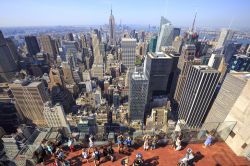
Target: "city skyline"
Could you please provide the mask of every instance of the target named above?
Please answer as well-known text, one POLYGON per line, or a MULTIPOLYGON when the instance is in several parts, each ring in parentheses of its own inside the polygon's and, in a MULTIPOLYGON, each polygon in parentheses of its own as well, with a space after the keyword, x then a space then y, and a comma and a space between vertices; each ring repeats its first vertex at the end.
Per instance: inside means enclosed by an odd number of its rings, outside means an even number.
POLYGON ((111 4, 116 21, 116 25, 122 24, 147 25, 154 25, 159 26, 160 16, 164 16, 172 22, 176 26, 185 26, 190 27, 195 13, 197 10, 197 21, 196 23, 197 27, 227 27, 231 26, 231 28, 246 28, 250 26, 250 22, 245 21, 250 19, 248 12, 247 6, 249 6, 250 2, 242 0, 238 1, 231 0, 227 1, 226 0, 218 1, 213 0, 211 1, 199 1, 195 0, 189 1, 176 0, 178 1, 168 0, 146 1, 134 1, 130 0, 125 2, 120 0, 116 1, 108 0, 98 0, 74 1, 74 4, 70 1, 58 1, 58 0, 47 2, 47 0, 43 1, 31 1, 33 0, 21 1, 14 0, 10 1, 2 1, 1 4, 2 8, 0 12, 0 27, 38 26, 60 26, 89 25, 97 25, 108 24, 108 19, 110 14, 111 4))

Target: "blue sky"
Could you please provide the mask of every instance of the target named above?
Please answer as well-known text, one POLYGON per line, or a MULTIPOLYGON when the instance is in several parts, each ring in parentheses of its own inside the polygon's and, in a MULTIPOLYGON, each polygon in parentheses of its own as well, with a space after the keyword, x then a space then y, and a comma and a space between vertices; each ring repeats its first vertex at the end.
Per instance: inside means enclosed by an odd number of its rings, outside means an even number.
POLYGON ((159 25, 160 16, 162 15, 169 19, 175 26, 191 26, 195 11, 198 11, 197 20, 197 26, 202 27, 227 27, 233 19, 231 27, 239 28, 243 27, 245 28, 250 27, 250 0, 0 0, 0 26, 40 26, 63 25, 95 25, 108 23, 111 3, 113 7, 113 13, 118 24, 121 19, 123 24, 159 25))

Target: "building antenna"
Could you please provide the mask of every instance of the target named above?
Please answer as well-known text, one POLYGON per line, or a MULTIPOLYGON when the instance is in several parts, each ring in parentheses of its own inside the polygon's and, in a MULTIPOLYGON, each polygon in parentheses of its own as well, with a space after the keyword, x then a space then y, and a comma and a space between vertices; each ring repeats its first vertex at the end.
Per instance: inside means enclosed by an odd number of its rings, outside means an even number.
POLYGON ((111 16, 112 14, 112 3, 111 5, 111 16))
POLYGON ((191 32, 194 32, 194 28, 197 14, 197 10, 195 13, 195 15, 192 25, 191 32))

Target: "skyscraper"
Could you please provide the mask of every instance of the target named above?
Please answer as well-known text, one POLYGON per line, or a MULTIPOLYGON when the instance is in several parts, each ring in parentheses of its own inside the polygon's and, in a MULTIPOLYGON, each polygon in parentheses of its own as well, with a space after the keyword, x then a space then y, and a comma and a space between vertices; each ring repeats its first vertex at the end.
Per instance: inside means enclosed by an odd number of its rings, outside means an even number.
POLYGON ((49 54, 49 61, 50 65, 54 64, 54 63, 56 60, 56 47, 55 42, 49 35, 45 35, 40 37, 40 42, 42 49, 44 52, 49 54))
POLYGON ((216 88, 219 80, 220 74, 217 70, 211 68, 205 65, 192 65, 189 69, 183 90, 180 101, 179 108, 179 114, 178 116, 179 120, 184 120, 187 125, 192 128, 202 127, 201 126, 202 124, 205 119, 206 114, 208 113, 208 109, 211 102, 216 88))
POLYGON ((63 79, 66 84, 75 84, 75 81, 73 77, 73 73, 72 66, 68 63, 66 62, 62 62, 63 79))
MULTIPOLYGON (((250 134, 249 130, 250 108, 250 100, 249 96, 250 92, 250 72, 233 72, 228 74, 222 86, 222 88, 218 95, 210 112, 205 122, 225 122, 219 125, 218 131, 227 129, 231 132, 224 137, 225 141, 228 145, 236 154, 236 155, 248 157, 249 155, 249 150, 250 144, 249 146, 250 134)), ((221 136, 223 137, 223 131, 221 136)))
POLYGON ((160 22, 160 26, 159 29, 160 27, 159 32, 161 32, 162 26, 163 25, 168 23, 172 23, 170 21, 165 18, 166 17, 161 16, 160 22))
POLYGON ((65 39, 69 41, 74 41, 74 38, 72 33, 68 33, 65 35, 65 39))
POLYGON ((121 55, 122 63, 124 66, 124 67, 128 69, 129 68, 134 68, 135 64, 136 56, 136 39, 124 38, 122 38, 121 45, 121 55))
POLYGON ((241 79, 241 76, 247 75, 243 73, 232 72, 234 73, 228 73, 223 83, 215 100, 209 112, 204 124, 206 127, 210 127, 212 125, 219 125, 216 123, 221 123, 223 122, 234 105, 236 101, 242 92, 242 91, 246 85, 247 81, 243 76, 241 79))
POLYGON ((168 24, 164 24, 161 26, 161 30, 158 38, 156 47, 156 51, 161 51, 161 46, 171 46, 174 39, 173 40, 174 34, 174 30, 172 29, 174 29, 172 25, 170 24, 172 23, 166 23, 168 24))
POLYGON ((195 45, 191 44, 187 44, 183 47, 182 51, 181 55, 180 55, 177 67, 177 72, 179 73, 175 73, 178 75, 178 80, 175 93, 174 98, 177 103, 179 103, 182 93, 187 76, 189 70, 192 64, 194 64, 194 62, 193 62, 196 50, 196 49, 195 45))
POLYGON ((153 96, 167 95, 167 89, 169 76, 171 72, 173 60, 171 59, 173 58, 168 55, 164 53, 160 52, 153 53, 149 52, 148 53, 146 57, 144 68, 144 71, 146 76, 149 80, 148 93, 148 98, 149 102, 151 100, 153 96))
POLYGON ((35 55, 40 52, 40 49, 37 41, 36 36, 25 36, 25 40, 27 49, 29 54, 31 57, 35 55))
POLYGON ((93 32, 92 37, 92 41, 94 57, 94 63, 92 67, 91 72, 92 76, 101 80, 102 78, 103 80, 104 73, 104 69, 103 56, 105 56, 101 54, 100 46, 100 42, 99 42, 97 34, 94 34, 93 32))
POLYGON ((223 28, 221 31, 219 38, 217 43, 216 48, 220 48, 224 46, 228 40, 229 41, 232 40, 234 33, 235 32, 229 29, 223 28))
POLYGON ((68 123, 66 119, 65 113, 63 107, 58 103, 53 106, 51 102, 46 102, 44 105, 44 109, 43 114, 46 121, 48 125, 48 127, 56 127, 58 128, 63 127, 69 131, 70 131, 68 123))
POLYGON ((111 9, 111 13, 109 19, 109 41, 110 45, 115 45, 116 43, 115 28, 115 19, 112 12, 112 7, 111 9))
POLYGON ((129 92, 129 118, 131 122, 139 122, 141 125, 144 121, 144 115, 146 107, 147 99, 148 80, 145 75, 142 68, 135 68, 131 76, 130 75, 129 92))
POLYGON ((44 108, 43 104, 49 99, 47 93, 45 89, 45 85, 41 82, 31 82, 27 80, 22 81, 18 80, 14 83, 10 84, 10 88, 14 96, 16 103, 20 109, 20 110, 26 119, 27 123, 31 124, 33 123, 41 127, 47 126, 47 124, 43 116, 43 112, 44 108))
POLYGON ((8 45, 6 40, 3 35, 1 31, 0 32, 0 82, 4 82, 9 81, 13 79, 15 75, 18 70, 18 68, 13 55, 11 54, 13 53, 8 45))
POLYGON ((158 36, 153 36, 150 40, 149 46, 148 47, 148 51, 151 52, 155 52, 156 51, 156 47, 157 41, 158 36))
POLYGON ((219 82, 222 82, 224 79, 226 72, 227 72, 228 64, 225 63, 225 59, 223 55, 212 54, 209 60, 208 65, 208 66, 213 68, 217 70, 221 73, 220 80, 219 82))

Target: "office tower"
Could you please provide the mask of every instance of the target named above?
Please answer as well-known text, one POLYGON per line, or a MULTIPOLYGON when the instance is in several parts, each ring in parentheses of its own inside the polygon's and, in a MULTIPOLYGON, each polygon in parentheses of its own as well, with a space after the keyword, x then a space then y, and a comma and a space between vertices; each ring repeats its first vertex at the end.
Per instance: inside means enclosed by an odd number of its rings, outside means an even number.
POLYGON ((56 60, 56 47, 55 42, 49 35, 45 35, 40 37, 40 41, 41 47, 44 52, 49 54, 49 64, 52 65, 53 65, 56 60))
POLYGON ((212 106, 205 121, 204 125, 207 127, 213 127, 211 128, 217 127, 218 123, 223 123, 226 118, 228 114, 234 105, 241 94, 243 90, 247 83, 247 79, 243 77, 247 75, 247 74, 235 72, 231 72, 233 73, 228 73, 226 77, 212 106))
POLYGON ((230 59, 229 66, 230 70, 234 70, 239 72, 240 71, 246 71, 250 72, 250 57, 246 55, 239 54, 235 54, 237 55, 232 56, 231 61, 230 59))
POLYGON ((172 59, 173 63, 172 64, 171 72, 169 76, 169 79, 167 88, 167 92, 169 92, 168 98, 172 101, 172 99, 173 99, 177 84, 178 80, 179 73, 179 69, 177 67, 180 55, 179 53, 174 53, 176 54, 169 54, 169 55, 172 59))
POLYGON ((130 122, 138 122, 141 124, 145 123, 144 122, 144 115, 146 107, 147 101, 147 94, 148 84, 148 80, 145 74, 144 73, 142 68, 135 68, 133 72, 130 77, 129 90, 129 102, 128 100, 129 106, 129 116, 130 122))
POLYGON ((145 32, 143 32, 145 31, 141 32, 141 41, 144 42, 145 42, 145 32))
POLYGON ((45 89, 45 85, 41 82, 31 82, 27 80, 23 80, 23 81, 18 80, 11 84, 10 83, 10 88, 14 96, 17 105, 20 109, 21 112, 24 116, 25 117, 28 124, 32 124, 32 123, 38 126, 42 127, 46 126, 46 123, 44 118, 43 117, 43 104, 47 101, 49 100, 47 93, 45 89))
POLYGON ((74 38, 72 33, 68 33, 65 35, 65 39, 68 41, 74 41, 74 38))
POLYGON ((161 16, 160 22, 160 26, 159 29, 160 27, 159 32, 161 32, 162 26, 163 25, 168 23, 172 23, 170 21, 165 18, 166 17, 161 16))
POLYGON ((40 50, 36 37, 37 36, 25 36, 25 40, 27 49, 30 56, 32 57, 41 51, 40 50))
POLYGON ((66 62, 62 62, 63 79, 66 84, 74 84, 75 82, 74 78, 73 77, 73 72, 72 68, 70 64, 66 62))
POLYGON ((9 133, 16 132, 16 130, 18 126, 20 123, 20 119, 17 111, 14 104, 12 103, 8 103, 0 102, 0 125, 5 131, 9 133))
POLYGON ((227 71, 228 65, 227 63, 226 65, 225 59, 223 55, 212 54, 208 62, 208 66, 213 68, 219 71, 221 74, 219 82, 221 83, 223 81, 227 71))
POLYGON ((0 32, 0 66, 0 82, 4 82, 11 81, 15 76, 15 75, 18 70, 18 68, 11 50, 8 44, 1 31, 0 32))
POLYGON ((99 41, 100 43, 101 41, 101 31, 97 29, 95 29, 94 28, 93 33, 96 34, 99 41))
POLYGON ((173 43, 172 41, 172 45, 173 47, 175 52, 177 53, 181 53, 181 50, 183 45, 183 41, 181 37, 180 36, 176 36, 178 37, 175 37, 173 43))
POLYGON ((233 56, 233 55, 237 54, 237 43, 229 42, 231 43, 227 43, 225 44, 223 49, 222 52, 224 55, 226 63, 229 63, 231 59, 233 56))
POLYGON ((11 55, 16 64, 18 64, 18 63, 20 59, 19 54, 18 54, 16 45, 12 39, 13 38, 6 38, 5 41, 6 39, 6 43, 11 53, 11 55))
POLYGON ((173 60, 170 56, 164 53, 160 52, 153 53, 149 52, 148 53, 145 61, 144 70, 145 74, 149 81, 148 88, 148 101, 152 101, 150 100, 154 97, 152 96, 158 96, 167 95, 167 89, 169 78, 169 76, 171 72, 173 60))
POLYGON ((54 105, 49 101, 44 104, 44 110, 43 114, 46 121, 48 125, 48 127, 54 127, 59 128, 63 127, 69 131, 70 131, 70 129, 67 121, 66 118, 64 110, 61 104, 58 103, 54 105))
POLYGON ((146 53, 146 44, 144 43, 139 42, 137 45, 136 50, 136 55, 139 55, 140 57, 144 57, 144 56, 146 53))
POLYGON ((116 109, 118 109, 120 105, 120 97, 119 93, 117 89, 116 88, 113 94, 113 104, 116 109))
POLYGON ((115 19, 112 13, 112 7, 111 9, 111 13, 109 19, 109 41, 110 45, 115 45, 116 43, 115 28, 115 19))
POLYGON ((94 57, 94 63, 91 70, 92 77, 98 78, 99 80, 103 79, 104 73, 104 69, 103 56, 105 56, 101 54, 100 45, 98 38, 99 37, 95 34, 92 34, 93 49, 94 57))
POLYGON ((179 120, 184 120, 186 125, 187 125, 192 128, 196 128, 201 127, 202 124, 208 111, 210 103, 211 102, 216 88, 219 80, 220 74, 217 70, 211 68, 205 65, 192 65, 189 70, 187 75, 189 76, 186 79, 181 97, 179 107, 179 114, 178 116, 179 120))
POLYGON ((229 29, 224 28, 220 30, 222 31, 221 32, 217 43, 216 48, 220 48, 224 46, 226 43, 227 42, 231 40, 232 40, 234 33, 235 32, 229 29))
POLYGON ((181 29, 179 28, 173 28, 173 39, 174 41, 176 37, 180 36, 180 33, 181 29))
POLYGON ((135 64, 136 56, 136 39, 124 38, 122 38, 121 43, 121 49, 122 63, 124 66, 124 67, 128 69, 129 68, 134 68, 135 64))
POLYGON ((75 41, 71 41, 63 40, 62 43, 62 47, 65 54, 69 53, 70 52, 75 53, 73 54, 77 54, 78 50, 79 50, 79 46, 77 42, 75 41))
POLYGON ((156 51, 156 47, 157 41, 158 36, 153 36, 150 40, 149 47, 148 51, 151 52, 155 52, 156 51))
POLYGON ((98 107, 100 106, 102 99, 101 94, 101 90, 99 89, 98 88, 94 94, 95 98, 95 106, 98 107))
POLYGON ((164 46, 171 46, 174 39, 173 36, 174 38, 174 33, 173 29, 174 29, 172 25, 170 24, 172 23, 166 23, 168 24, 163 24, 161 28, 161 30, 159 36, 157 40, 156 51, 161 51, 161 47, 164 46))
POLYGON ((250 144, 249 146, 250 135, 249 130, 250 108, 250 100, 249 96, 250 92, 250 72, 234 72, 229 74, 229 77, 225 83, 224 87, 229 86, 229 91, 225 91, 224 95, 220 94, 218 99, 223 101, 215 101, 222 109, 215 108, 209 117, 213 116, 214 120, 221 120, 225 119, 223 124, 218 128, 223 130, 229 128, 230 133, 226 136, 225 141, 228 145, 237 155, 246 157, 249 156, 249 150, 250 144), (231 84, 227 85, 229 81, 231 84), (233 125, 234 126, 230 126, 230 124, 233 125), (231 80, 228 79, 231 77, 231 80), (230 94, 227 92, 231 92, 230 94), (220 98, 223 97, 223 99, 220 98))
POLYGON ((196 50, 196 49, 195 45, 191 44, 187 44, 183 46, 182 52, 179 58, 178 64, 177 66, 177 70, 178 80, 175 92, 174 98, 177 103, 179 103, 182 93, 187 76, 189 70, 192 64, 194 64, 194 62, 193 62, 196 50))
POLYGON ((50 82, 48 84, 48 88, 51 90, 53 86, 57 86, 59 85, 63 87, 64 85, 64 83, 61 71, 57 68, 51 68, 49 74, 50 82))

